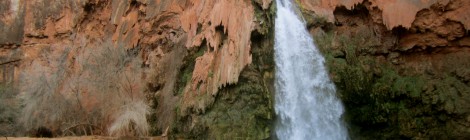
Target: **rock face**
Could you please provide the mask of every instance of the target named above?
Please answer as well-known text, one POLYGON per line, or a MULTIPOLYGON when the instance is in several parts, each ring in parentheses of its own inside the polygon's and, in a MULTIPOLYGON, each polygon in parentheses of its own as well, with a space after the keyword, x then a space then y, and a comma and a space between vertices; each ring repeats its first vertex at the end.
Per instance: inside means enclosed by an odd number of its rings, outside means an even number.
POLYGON ((467 106, 470 99, 468 76, 470 65, 470 51, 468 43, 469 35, 468 9, 470 2, 462 0, 411 0, 326 1, 299 0, 300 4, 310 30, 320 48, 326 57, 330 73, 336 84, 347 110, 345 117, 350 126, 350 133, 353 139, 469 139, 469 119, 467 106))
MULTIPOLYGON (((372 8, 379 10, 382 14, 373 15, 376 17, 373 17, 375 22, 384 24, 389 30, 393 29, 395 27, 401 26, 406 28, 410 28, 417 17, 416 14, 420 11, 424 9, 429 9, 433 5, 444 6, 438 8, 444 11, 448 11, 441 17, 448 19, 464 24, 467 29, 470 28, 469 14, 468 10, 462 10, 468 7, 468 3, 463 1, 443 0, 368 0, 367 4, 372 8)), ((298 0, 302 8, 306 10, 313 11, 317 16, 324 17, 330 22, 334 22, 334 10, 338 7, 343 6, 350 10, 363 3, 364 0, 298 0)))
MULTIPOLYGON (((109 135, 110 127, 119 117, 106 114, 120 114, 120 106, 116 107, 115 102, 121 95, 132 101, 146 100, 151 109, 147 120, 150 124, 151 135, 168 134, 171 138, 196 139, 225 139, 237 137, 256 139, 269 139, 273 117, 273 24, 275 4, 272 0, 79 0, 72 1, 53 0, 2 0, 0 4, 0 52, 1 92, 8 92, 35 95, 28 99, 46 99, 23 103, 30 106, 30 121, 23 130, 32 130, 45 126, 56 136, 98 134, 109 135), (62 108, 59 104, 78 105, 59 113, 76 117, 44 117, 62 108), (94 125, 94 120, 80 117, 101 116, 99 126, 94 125), (50 100, 61 101, 41 108, 34 107, 50 100)), ((469 1, 463 0, 297 0, 308 23, 308 27, 326 57, 332 79, 336 82, 347 110, 345 118, 351 128, 350 132, 353 138, 374 139, 403 139, 407 138, 422 139, 436 138, 447 139, 469 139, 470 68, 469 1)), ((2 119, 0 128, 16 128, 11 124, 4 124, 2 119)), ((7 107, 21 101, 1 102, 7 107)), ((14 100, 13 94, 9 94, 3 101, 14 100)), ((125 134, 146 134, 140 131, 125 134)), ((13 112, 8 118, 16 118, 13 112)), ((0 129, 1 133, 12 131, 0 129)))
MULTIPOLYGON (((138 80, 135 86, 146 96, 153 109, 150 119, 153 135, 158 135, 169 129, 170 136, 188 138, 192 137, 223 138, 234 136, 264 138, 269 137, 269 125, 273 112, 271 98, 272 88, 270 82, 272 78, 272 41, 271 30, 274 7, 271 0, 245 0, 241 1, 221 0, 83 0, 72 1, 52 0, 5 0, 0 2, 0 61, 2 69, 2 83, 14 83, 19 89, 19 93, 24 93, 28 86, 24 80, 32 71, 40 69, 51 70, 50 74, 44 74, 45 77, 53 77, 56 70, 63 70, 65 74, 59 81, 55 92, 68 95, 68 89, 71 80, 90 75, 83 71, 82 63, 92 65, 98 63, 88 59, 80 60, 88 56, 93 56, 103 46, 111 46, 115 48, 125 48, 128 56, 133 56, 131 61, 142 60, 138 71, 130 71, 138 80), (230 118, 231 114, 224 114, 220 111, 227 113, 245 114, 236 118, 230 118)), ((86 108, 93 108, 97 103, 90 88, 83 87, 84 93, 80 97, 86 108)), ((123 69, 134 69, 126 62, 123 69)))

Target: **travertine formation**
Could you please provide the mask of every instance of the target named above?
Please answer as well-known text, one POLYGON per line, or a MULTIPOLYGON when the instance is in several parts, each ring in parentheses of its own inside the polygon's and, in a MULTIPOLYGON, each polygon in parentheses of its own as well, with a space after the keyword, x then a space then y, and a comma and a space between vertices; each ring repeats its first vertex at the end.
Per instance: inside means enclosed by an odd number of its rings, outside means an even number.
MULTIPOLYGON (((150 100, 155 100, 160 104, 155 107, 158 121, 155 125, 159 130, 163 130, 171 125, 175 117, 175 109, 182 98, 182 111, 193 108, 205 108, 210 105, 199 99, 198 96, 215 97, 219 90, 226 86, 236 84, 243 69, 252 63, 251 33, 264 23, 255 17, 255 9, 259 6, 261 10, 266 10, 272 5, 270 0, 242 0, 238 1, 228 0, 84 0, 6 0, 0 2, 0 59, 3 74, 2 81, 16 83, 20 89, 27 86, 23 80, 22 74, 27 74, 38 69, 50 69, 53 74, 55 70, 64 69, 68 73, 60 84, 58 92, 66 94, 70 81, 74 79, 75 75, 80 75, 81 68, 78 61, 87 61, 77 59, 92 55, 96 48, 105 45, 109 45, 126 48, 129 54, 136 53, 143 61, 142 67, 146 72, 139 78, 145 81, 136 87, 147 87, 146 91, 150 100), (182 91, 182 96, 174 96, 182 91)), ((83 95, 83 101, 87 108, 92 108, 93 97, 83 95)))
MULTIPOLYGON (((436 4, 444 6, 448 4, 449 2, 452 3, 449 7, 441 7, 443 11, 448 10, 456 10, 445 14, 445 17, 458 22, 462 22, 465 26, 465 28, 470 29, 470 11, 465 9, 469 8, 470 5, 466 2, 455 0, 369 0, 368 3, 370 3, 372 7, 379 9, 381 11, 381 15, 376 18, 380 18, 384 25, 390 30, 395 27, 401 26, 406 28, 410 28, 416 17, 416 14, 420 11, 431 7, 431 5, 436 4)), ((344 6, 348 9, 354 8, 357 4, 365 2, 364 0, 299 0, 302 8, 313 11, 320 16, 326 17, 330 22, 334 21, 334 17, 333 12, 337 7, 344 6)))
MULTIPOLYGON (((71 83, 83 68, 78 63, 98 63, 81 59, 91 55, 102 46, 123 47, 129 56, 136 57, 142 60, 140 67, 144 72, 132 76, 142 80, 134 87, 141 87, 152 105, 153 110, 152 126, 156 134, 162 134, 168 128, 172 131, 199 136, 208 133, 209 137, 231 131, 233 126, 227 126, 227 122, 245 122, 252 127, 243 132, 256 136, 253 132, 265 132, 264 138, 269 137, 269 130, 259 126, 258 122, 269 123, 273 110, 270 106, 271 86, 273 64, 271 59, 272 53, 272 37, 270 33, 273 29, 272 24, 275 3, 271 0, 0 0, 0 68, 0 83, 14 83, 21 90, 28 87, 21 79, 37 70, 50 71, 45 76, 50 76, 63 69, 66 73, 60 81, 56 92, 65 93, 70 91, 71 83), (231 117, 232 115, 254 111, 244 115, 255 119, 250 121, 231 117), (216 132, 215 128, 228 128, 216 132), (242 105, 250 102, 250 108, 242 105), (243 98, 235 95, 247 95, 243 98)), ((424 67, 417 67, 424 61, 436 63, 425 67, 438 66, 439 69, 451 69, 440 65, 439 57, 426 52, 436 52, 445 56, 466 56, 470 42, 468 32, 470 25, 470 3, 465 0, 296 0, 304 13, 312 13, 318 17, 323 17, 328 22, 338 24, 337 32, 352 37, 357 34, 373 38, 367 39, 375 48, 374 56, 385 55, 379 59, 389 60, 397 64, 406 59, 404 66, 419 69, 424 67), (368 20, 358 16, 350 16, 359 5, 365 9, 368 20)), ((87 108, 92 108, 97 102, 85 88, 81 102, 87 108)), ((469 80, 465 67, 452 73, 469 80)), ((344 52, 336 52, 337 56, 344 57, 344 52)))
MULTIPOLYGON (((207 51, 197 59, 191 82, 191 92, 200 88, 202 93, 215 94, 217 90, 225 85, 237 83, 239 74, 245 66, 251 63, 250 45, 251 47, 250 36, 255 27, 254 9, 250 1, 236 1, 222 0, 218 1, 206 0, 186 0, 180 1, 166 0, 112 1, 88 0, 74 1, 44 0, 20 1, 12 0, 10 1, 2 1, 2 18, 1 25, 3 34, 0 38, 0 44, 14 46, 33 46, 47 45, 70 46, 80 43, 84 44, 111 39, 115 46, 133 48, 142 44, 156 45, 152 43, 162 38, 175 42, 177 37, 186 36, 185 46, 189 49, 207 46, 207 51), (183 29, 184 34, 167 34, 157 33, 154 28, 161 25, 177 30, 183 29)), ((260 2, 263 8, 268 8, 271 0, 264 0, 260 2)), ((35 58, 25 59, 21 62, 34 61, 35 58)), ((28 51, 28 48, 20 47, 21 50, 28 51)))
POLYGON ((191 3, 193 6, 182 14, 181 18, 183 30, 188 33, 188 41, 185 47, 196 47, 207 46, 207 50, 205 51, 204 55, 196 59, 196 63, 191 81, 190 91, 198 91, 203 94, 206 93, 215 94, 221 86, 237 83, 239 74, 246 65, 251 63, 251 56, 250 52, 251 48, 250 35, 252 30, 254 30, 254 10, 250 2, 244 1, 207 1, 197 0, 191 3), (212 8, 201 8, 203 7, 214 7, 212 8), (200 33, 196 32, 200 29, 200 33))

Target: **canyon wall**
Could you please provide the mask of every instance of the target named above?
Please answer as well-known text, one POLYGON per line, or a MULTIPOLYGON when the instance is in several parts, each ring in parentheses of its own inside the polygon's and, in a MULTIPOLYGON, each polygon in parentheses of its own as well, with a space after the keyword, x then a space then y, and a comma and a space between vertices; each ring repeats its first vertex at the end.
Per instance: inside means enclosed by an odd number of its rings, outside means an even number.
MULTIPOLYGON (((238 137, 242 138, 269 139, 274 122, 273 97, 274 62, 273 57, 273 20, 275 16, 275 2, 267 0, 4 0, 0 2, 0 51, 1 93, 6 91, 21 95, 35 95, 18 102, 29 108, 22 112, 29 112, 28 123, 22 122, 23 135, 39 127, 47 127, 57 136, 80 135, 113 135, 115 123, 120 117, 106 114, 119 114, 121 106, 113 107, 122 102, 126 108, 151 108, 140 112, 149 124, 149 134, 138 131, 130 135, 166 135, 173 138, 194 139, 224 139, 238 137), (134 101, 145 100, 146 105, 138 104, 127 105, 127 100, 134 101), (57 99, 61 104, 41 105, 57 99), (60 105, 78 104, 72 109, 60 105), (102 116, 97 125, 94 116, 102 116), (56 111, 75 109, 80 111, 56 111), (73 118, 72 115, 85 118, 73 118)), ((461 0, 297 0, 312 35, 326 58, 331 77, 335 82, 346 108, 345 120, 348 124, 353 139, 465 139, 470 137, 470 109, 470 37, 468 33, 470 26, 469 2, 461 0)), ((0 119, 0 133, 14 131, 15 125, 0 119)), ((16 102, 1 102, 10 105, 16 102)))
POLYGON ((346 109, 345 119, 349 124, 352 139, 469 139, 470 119, 468 107, 470 99, 470 57, 469 14, 470 2, 463 0, 342 0, 335 1, 317 0, 297 0, 308 27, 316 42, 326 57, 330 73, 338 88, 346 109))
MULTIPOLYGON (((85 108, 85 114, 91 113, 100 101, 97 96, 102 92, 110 92, 112 88, 104 91, 99 86, 107 86, 125 90, 125 95, 133 98, 146 99, 146 103, 151 107, 149 118, 151 135, 168 135, 177 138, 229 138, 234 136, 252 138, 269 138, 273 116, 272 97, 273 62, 272 51, 273 2, 268 0, 138 0, 5 0, 0 2, 0 50, 1 82, 15 87, 19 95, 24 94, 36 95, 39 91, 30 83, 54 83, 50 91, 64 96, 64 100, 77 98, 79 106, 85 108), (124 53, 122 58, 112 59, 109 55, 122 48, 124 53), (114 81, 129 81, 123 84, 114 81), (39 78, 31 80, 35 76, 39 78)), ((26 130, 44 126, 61 135, 67 135, 63 119, 54 119, 47 123, 32 122, 26 130)), ((111 134, 111 123, 119 118, 109 117, 99 124, 106 126, 99 130, 90 124, 91 134, 111 134)), ((45 114, 39 112, 31 114, 45 114)))

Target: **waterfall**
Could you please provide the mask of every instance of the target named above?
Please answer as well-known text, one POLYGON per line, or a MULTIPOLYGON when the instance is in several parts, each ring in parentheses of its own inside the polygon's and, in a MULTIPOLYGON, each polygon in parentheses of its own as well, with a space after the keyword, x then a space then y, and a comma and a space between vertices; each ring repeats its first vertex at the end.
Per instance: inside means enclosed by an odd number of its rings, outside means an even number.
POLYGON ((319 51, 317 50, 313 40, 307 30, 304 22, 300 15, 296 14, 296 6, 289 0, 277 0, 277 16, 275 20, 275 49, 276 79, 275 86, 276 90, 275 101, 275 110, 278 117, 275 133, 277 137, 282 140, 301 140, 305 139, 312 140, 341 140, 348 139, 348 134, 346 129, 341 120, 341 116, 344 111, 341 101, 337 98, 336 93, 335 86, 329 78, 324 63, 324 59, 319 51))

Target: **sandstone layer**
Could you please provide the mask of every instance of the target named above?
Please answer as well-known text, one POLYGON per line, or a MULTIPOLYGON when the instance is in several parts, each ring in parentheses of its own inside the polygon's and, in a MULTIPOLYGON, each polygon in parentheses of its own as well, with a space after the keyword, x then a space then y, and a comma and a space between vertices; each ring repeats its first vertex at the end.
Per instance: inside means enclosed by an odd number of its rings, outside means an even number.
POLYGON ((444 0, 367 0, 369 1, 361 0, 299 0, 301 7, 306 10, 312 11, 318 16, 326 18, 330 22, 334 22, 334 10, 338 7, 343 6, 350 10, 355 8, 356 6, 365 2, 371 5, 370 8, 375 8, 381 11, 381 14, 375 15, 374 20, 383 24, 389 29, 393 29, 395 27, 401 26, 406 28, 410 28, 415 20, 417 13, 425 9, 429 9, 433 5, 438 5, 442 11, 447 11, 443 17, 464 24, 466 29, 470 28, 470 12, 464 9, 468 8, 468 3, 462 1, 444 0))
MULTIPOLYGON (((249 105, 251 101, 253 106, 243 113, 247 116, 261 114, 260 119, 272 119, 272 105, 269 101, 272 91, 268 84, 270 75, 263 72, 269 72, 272 65, 271 58, 260 60, 263 54, 269 54, 273 51, 268 46, 272 41, 269 32, 272 22, 272 0, 242 0, 238 1, 226 0, 111 0, 5 0, 0 2, 0 62, 2 69, 2 83, 12 83, 18 90, 19 94, 35 94, 36 90, 31 90, 30 83, 53 83, 49 91, 63 95, 67 99, 74 99, 76 92, 78 103, 88 111, 92 111, 100 102, 95 92, 101 90, 98 85, 113 87, 113 81, 91 80, 97 84, 76 84, 86 79, 95 79, 108 74, 96 74, 94 70, 114 72, 124 75, 123 77, 117 74, 113 77, 124 81, 132 79, 128 88, 122 86, 122 89, 134 92, 130 97, 141 98, 145 95, 147 102, 153 108, 149 119, 153 136, 171 132, 174 137, 228 137, 232 134, 239 134, 245 137, 269 137, 269 121, 259 124, 258 119, 243 122, 242 118, 227 120, 221 122, 211 121, 204 122, 201 120, 219 119, 221 115, 207 116, 211 107, 223 104, 223 111, 239 111, 246 106, 231 106, 221 101, 220 89, 228 96, 237 98, 232 103, 249 105), (114 51, 105 48, 124 48, 126 58, 104 60, 91 58, 102 55, 106 57, 114 51), (247 83, 239 83, 243 71, 253 74, 245 76, 245 80, 257 88, 236 92, 227 88, 237 89, 247 83), (253 99, 243 99, 238 97, 248 92, 259 98, 253 99), (241 126, 221 125, 235 122, 245 125, 249 129, 243 130, 241 126), (26 80, 34 74, 40 79, 44 77, 45 81, 26 80), (114 64, 118 69, 105 68, 114 64), (262 106, 265 110, 255 111, 262 106), (196 129, 194 125, 202 126, 196 129), (231 130, 238 127, 237 131, 231 130)), ((61 119, 54 119, 47 123, 37 123, 33 121, 32 128, 23 128, 29 130, 44 125, 59 135, 67 135, 61 119)), ((107 130, 97 129, 93 126, 89 132, 107 134, 107 130)), ((107 126, 117 118, 109 117, 100 124, 107 126)))

